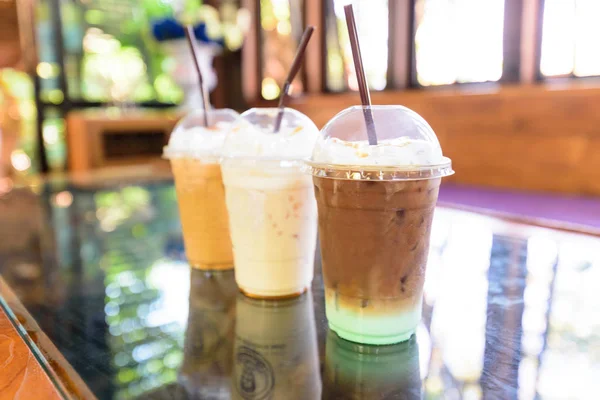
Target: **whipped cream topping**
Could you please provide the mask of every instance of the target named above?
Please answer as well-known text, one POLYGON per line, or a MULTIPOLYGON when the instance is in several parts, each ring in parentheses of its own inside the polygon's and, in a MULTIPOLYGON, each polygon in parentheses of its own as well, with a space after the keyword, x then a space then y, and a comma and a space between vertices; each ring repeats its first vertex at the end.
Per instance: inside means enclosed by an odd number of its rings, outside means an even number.
POLYGON ((188 156, 191 157, 220 157, 226 137, 235 124, 231 122, 220 121, 210 127, 196 126, 186 129, 175 129, 171 135, 168 145, 164 149, 164 154, 167 158, 188 156))
POLYGON ((279 132, 273 133, 273 123, 277 114, 277 109, 255 109, 254 113, 250 116, 251 122, 242 115, 243 120, 237 128, 232 129, 225 142, 223 153, 223 157, 252 157, 268 159, 304 159, 310 156, 319 135, 318 129, 309 118, 295 111, 291 112, 287 108, 279 132))
POLYGON ((438 165, 446 162, 438 143, 404 137, 379 141, 377 145, 369 145, 367 141, 345 141, 334 137, 330 137, 317 143, 312 156, 312 161, 325 164, 344 165, 379 166, 419 166, 438 165))

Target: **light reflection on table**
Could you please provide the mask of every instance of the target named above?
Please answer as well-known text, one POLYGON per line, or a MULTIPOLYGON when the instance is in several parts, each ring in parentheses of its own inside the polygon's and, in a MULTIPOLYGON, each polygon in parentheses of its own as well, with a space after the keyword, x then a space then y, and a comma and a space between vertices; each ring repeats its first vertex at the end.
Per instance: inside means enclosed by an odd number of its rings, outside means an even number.
MULTIPOLYGON (((230 305, 226 314, 195 308, 189 304, 219 304, 219 298, 203 297, 206 289, 189 292, 190 276, 183 252, 174 193, 170 183, 89 190, 66 188, 44 193, 33 204, 33 212, 17 214, 0 232, 3 237, 12 233, 18 246, 0 248, 1 274, 15 290, 31 314, 99 398, 194 398, 203 389, 188 383, 204 379, 221 396, 234 396, 238 370, 221 360, 218 369, 226 372, 223 380, 211 380, 215 372, 198 361, 199 346, 210 338, 203 324, 215 316, 228 315, 234 325, 246 316, 235 317, 235 305, 230 305), (46 224, 27 224, 27 218, 44 218, 46 224), (37 228, 14 230, 18 224, 37 228)), ((435 216, 425 290, 424 317, 415 342, 419 362, 407 361, 422 379, 423 396, 428 399, 557 399, 561 398, 587 399, 600 390, 600 319, 600 239, 510 223, 484 216, 439 208, 435 216)), ((319 362, 303 361, 304 369, 286 369, 288 386, 319 377, 318 386, 325 399, 352 385, 347 380, 356 370, 372 374, 379 357, 333 380, 327 375, 327 354, 355 354, 356 349, 330 353, 337 342, 328 335, 324 313, 320 264, 317 260, 312 298, 319 362)), ((408 374, 392 368, 382 368, 370 379, 387 383, 386 374, 408 374)), ((19 192, 3 203, 4 211, 22 206, 19 192)), ((192 287, 202 284, 204 277, 192 276, 192 287)), ((411 377, 409 394, 419 398, 411 377)), ((397 396, 406 386, 388 389, 397 396)), ((292 362, 283 355, 278 362, 292 362)), ((357 387, 369 389, 368 381, 357 387)), ((367 392, 353 392, 359 398, 367 392)), ((227 296, 238 296, 234 289, 227 296)))

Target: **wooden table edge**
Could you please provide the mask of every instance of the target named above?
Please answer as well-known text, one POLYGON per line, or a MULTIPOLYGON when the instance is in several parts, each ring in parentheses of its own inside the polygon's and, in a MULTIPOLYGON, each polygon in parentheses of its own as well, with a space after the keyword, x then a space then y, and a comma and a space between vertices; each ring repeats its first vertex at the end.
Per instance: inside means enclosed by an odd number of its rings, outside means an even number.
MULTIPOLYGON (((29 313, 13 291, 0 274, 0 296, 9 308, 8 313, 12 313, 12 315, 6 315, 17 332, 22 332, 18 335, 25 341, 28 348, 34 354, 36 349, 43 358, 41 361, 36 357, 42 368, 54 384, 58 386, 57 390, 69 399, 96 399, 96 397, 87 386, 75 370, 41 329, 35 320, 29 313), (21 334, 25 331, 25 335, 21 334), (35 349, 31 348, 35 345, 35 349)), ((3 307, 0 306, 0 310, 4 312, 3 307)))
POLYGON ((19 397, 37 398, 41 397, 49 400, 65 399, 64 391, 60 390, 39 361, 39 359, 28 345, 7 313, 4 306, 0 303, 0 399, 11 399, 19 397))

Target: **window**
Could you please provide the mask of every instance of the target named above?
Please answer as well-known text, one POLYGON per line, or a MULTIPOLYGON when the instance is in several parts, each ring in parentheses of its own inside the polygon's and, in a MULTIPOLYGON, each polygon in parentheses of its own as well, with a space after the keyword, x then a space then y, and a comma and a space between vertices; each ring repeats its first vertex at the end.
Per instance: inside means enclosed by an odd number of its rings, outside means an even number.
POLYGON ((575 76, 579 77, 600 75, 600 25, 597 21, 600 14, 600 0, 545 0, 543 18, 541 62, 540 69, 542 75, 547 77, 556 76, 575 76))
POLYGON ((353 2, 359 32, 364 66, 370 88, 374 91, 402 88, 502 81, 506 83, 531 82, 543 77, 566 76, 600 76, 600 24, 594 24, 596 16, 600 15, 600 0, 402 0, 261 0, 258 4, 261 26, 257 31, 258 44, 257 85, 249 85, 253 92, 249 98, 257 95, 265 100, 278 98, 281 83, 286 75, 304 27, 308 23, 318 26, 312 41, 319 41, 318 52, 307 53, 307 68, 294 83, 293 92, 311 91, 340 92, 356 90, 357 85, 343 6, 353 2))
POLYGON ((145 32, 150 22, 150 10, 152 1, 141 2, 130 0, 115 2, 99 0, 79 1, 38 0, 35 9, 36 21, 35 26, 39 62, 36 68, 36 78, 39 82, 39 89, 36 94, 41 120, 41 135, 43 142, 39 144, 38 156, 32 164, 40 164, 40 170, 63 170, 66 166, 66 136, 64 116, 68 109, 108 102, 156 102, 172 103, 181 99, 181 91, 162 70, 167 63, 166 58, 145 32))
MULTIPOLYGON (((302 16, 303 0, 260 0, 260 14, 262 45, 261 63, 262 71, 261 94, 263 98, 269 100, 276 99, 279 95, 281 86, 285 79, 293 61, 298 45, 304 29, 304 24, 302 16)), ((290 93, 295 94, 303 91, 302 79, 296 78, 292 84, 290 93)))
MULTIPOLYGON (((354 8, 358 30, 360 35, 361 49, 365 71, 369 85, 372 90, 384 90, 387 85, 388 62, 389 12, 388 0, 360 0, 354 2, 354 8)), ((349 1, 343 0, 326 0, 326 69, 327 89, 331 91, 358 90, 358 88, 343 7, 349 1)))
POLYGON ((423 86, 473 82, 497 81, 502 77, 503 52, 504 0, 417 0, 415 7, 415 23, 416 27, 415 40, 416 74, 417 82, 423 86))

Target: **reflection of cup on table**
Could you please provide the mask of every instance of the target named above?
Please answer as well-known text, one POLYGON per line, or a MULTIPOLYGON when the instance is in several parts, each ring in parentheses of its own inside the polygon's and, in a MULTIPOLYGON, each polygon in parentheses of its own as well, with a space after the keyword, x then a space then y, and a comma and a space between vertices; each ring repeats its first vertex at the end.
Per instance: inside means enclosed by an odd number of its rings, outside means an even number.
POLYGON ((192 398, 229 399, 231 395, 231 384, 232 358, 235 327, 235 316, 236 296, 238 292, 234 277, 233 271, 218 271, 210 272, 191 269, 190 300, 188 322, 184 344, 184 357, 182 366, 179 374, 181 383, 192 398))
POLYGON ((422 385, 420 377, 418 345, 414 337, 410 340, 399 344, 384 346, 374 346, 352 343, 340 338, 330 330, 327 337, 325 366, 323 384, 324 399, 397 399, 416 400, 422 398, 422 385))
POLYGON ((187 259, 192 267, 205 270, 218 270, 233 268, 233 260, 223 185, 219 161, 223 143, 227 134, 238 120, 238 114, 232 110, 208 110, 209 127, 203 127, 204 111, 196 111, 183 118, 174 129, 168 145, 164 150, 164 156, 170 160, 174 176, 187 259))
POLYGON ((315 148, 310 164, 313 175, 319 214, 319 223, 326 302, 326 312, 330 328, 343 338, 354 342, 374 344, 391 344, 409 339, 421 318, 422 294, 429 244, 430 230, 441 177, 452 174, 450 160, 442 155, 438 140, 430 127, 420 116, 406 108, 398 106, 375 106, 371 108, 379 141, 377 145, 369 145, 363 115, 364 107, 352 107, 339 114, 324 128, 315 148))
POLYGON ((234 353, 234 379, 233 399, 287 399, 291 400, 318 399, 321 394, 321 385, 317 341, 313 308, 312 294, 308 292, 297 298, 285 300, 269 301, 254 299, 239 295, 237 301, 237 310, 236 335, 234 353))
POLYGON ((303 173, 303 159, 310 155, 319 131, 310 119, 297 111, 285 109, 280 132, 273 133, 273 125, 278 109, 252 109, 242 114, 241 129, 232 131, 228 136, 224 148, 222 166, 235 262, 235 272, 237 284, 246 295, 258 298, 281 298, 300 295, 310 286, 313 276, 314 252, 316 244, 316 205, 311 177, 303 173))

